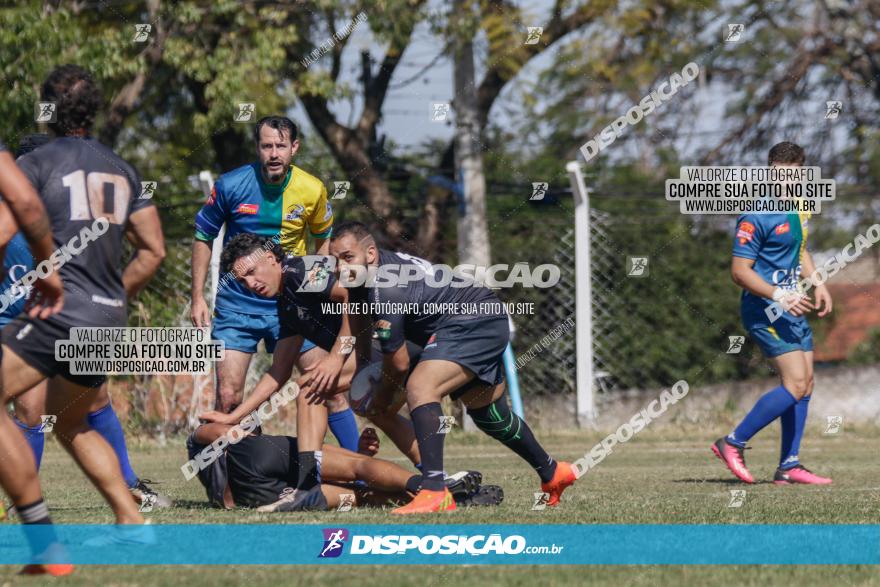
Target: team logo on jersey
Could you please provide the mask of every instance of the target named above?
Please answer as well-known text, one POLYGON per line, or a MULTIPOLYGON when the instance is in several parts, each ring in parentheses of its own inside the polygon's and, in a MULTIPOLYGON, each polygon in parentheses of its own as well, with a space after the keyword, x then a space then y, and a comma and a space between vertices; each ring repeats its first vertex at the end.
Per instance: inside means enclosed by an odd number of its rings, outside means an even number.
POLYGON ((285 215, 284 220, 287 221, 294 221, 302 217, 305 212, 304 206, 297 204, 285 215))
POLYGON ((322 530, 324 538, 322 551, 319 554, 319 558, 333 558, 338 557, 342 554, 344 545, 349 536, 348 530, 339 528, 326 528, 322 530))
POLYGON ((780 225, 776 226, 774 231, 776 235, 781 235, 790 232, 790 224, 787 220, 785 223, 780 225))
POLYGON ((740 245, 744 245, 746 242, 750 242, 754 239, 755 226, 751 223, 747 221, 744 221, 739 225, 736 236, 740 245))
POLYGON ((390 339, 391 333, 391 323, 386 320, 380 320, 375 323, 375 328, 377 337, 381 340, 386 340, 390 339))
POLYGON ((243 204, 238 207, 237 211, 239 214, 256 215, 259 209, 259 204, 243 204))

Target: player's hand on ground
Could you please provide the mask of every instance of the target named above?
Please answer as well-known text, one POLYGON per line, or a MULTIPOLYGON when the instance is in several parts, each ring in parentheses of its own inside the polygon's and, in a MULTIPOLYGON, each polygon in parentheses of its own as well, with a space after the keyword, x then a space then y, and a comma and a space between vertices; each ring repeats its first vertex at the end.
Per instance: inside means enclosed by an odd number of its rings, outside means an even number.
POLYGON ((377 433, 375 429, 371 427, 367 427, 362 432, 359 439, 358 448, 358 453, 372 457, 378 453, 380 445, 380 441, 377 433))
POLYGON ((832 299, 829 291, 824 284, 816 287, 815 294, 815 306, 819 311, 817 315, 823 317, 831 313, 833 306, 832 299))
POLYGON ((25 311, 32 318, 45 319, 60 312, 63 307, 64 302, 63 285, 60 276, 58 272, 53 271, 47 277, 36 280, 33 285, 33 289, 31 295, 26 303, 25 311))
POLYGON ((200 298, 192 301, 191 308, 191 319, 193 326, 201 328, 210 326, 211 313, 204 298, 200 298))
POLYGON ((319 362, 304 369, 304 374, 298 379, 297 383, 302 391, 305 391, 309 404, 320 403, 326 400, 328 396, 333 396, 344 361, 344 359, 331 354, 319 362))
POLYGON ((200 414, 198 417, 201 422, 212 422, 231 425, 236 423, 235 419, 229 414, 213 410, 200 414))

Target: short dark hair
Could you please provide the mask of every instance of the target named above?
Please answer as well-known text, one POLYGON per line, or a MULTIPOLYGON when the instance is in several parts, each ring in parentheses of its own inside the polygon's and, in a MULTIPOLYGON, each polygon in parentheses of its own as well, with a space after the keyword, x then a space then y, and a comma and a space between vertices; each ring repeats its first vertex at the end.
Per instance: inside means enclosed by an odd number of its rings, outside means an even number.
POLYGON ((773 146, 770 150, 768 156, 768 165, 780 164, 783 165, 803 165, 805 161, 805 152, 803 148, 796 144, 788 141, 783 141, 773 146))
POLYGON ((352 234, 359 242, 367 238, 374 238, 368 227, 363 223, 355 221, 348 221, 334 226, 332 232, 331 241, 334 241, 347 235, 352 234))
POLYGON ((259 120, 254 128, 254 140, 259 145, 261 127, 266 126, 277 130, 282 134, 287 133, 291 143, 298 138, 298 130, 294 122, 288 118, 283 116, 277 116, 273 115, 264 117, 259 120))
POLYGON ((101 93, 92 75, 80 66, 68 64, 58 67, 49 74, 41 87, 41 101, 52 102, 56 105, 56 120, 47 124, 54 133, 60 136, 65 136, 82 129, 89 133, 93 125, 95 118, 102 104, 101 93))
POLYGON ((284 254, 277 235, 268 239, 259 235, 247 233, 241 233, 232 238, 224 248, 221 255, 220 268, 221 273, 225 275, 230 274, 234 274, 233 269, 235 262, 256 252, 261 249, 269 251, 275 256, 276 260, 280 262, 284 254))
POLYGON ((38 133, 36 134, 31 134, 23 136, 19 144, 16 153, 16 158, 20 157, 36 149, 50 141, 51 137, 47 134, 38 133))

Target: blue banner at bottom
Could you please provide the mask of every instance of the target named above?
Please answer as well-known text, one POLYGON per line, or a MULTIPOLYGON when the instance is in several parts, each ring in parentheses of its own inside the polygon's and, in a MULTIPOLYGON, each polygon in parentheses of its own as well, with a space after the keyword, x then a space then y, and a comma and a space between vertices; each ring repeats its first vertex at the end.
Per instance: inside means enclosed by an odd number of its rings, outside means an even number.
POLYGON ((0 564, 22 564, 34 562, 70 562, 75 564, 138 565, 201 564, 208 565, 395 564, 634 565, 747 564, 819 565, 880 564, 880 525, 416 525, 165 525, 137 526, 77 525, 34 526, 0 525, 0 564))

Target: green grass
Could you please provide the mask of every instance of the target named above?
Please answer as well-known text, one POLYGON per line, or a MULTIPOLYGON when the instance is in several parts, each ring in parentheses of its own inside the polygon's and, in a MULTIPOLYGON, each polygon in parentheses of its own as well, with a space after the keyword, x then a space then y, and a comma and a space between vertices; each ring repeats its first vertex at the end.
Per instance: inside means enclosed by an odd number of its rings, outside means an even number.
MULTIPOLYGON (((808 430, 801 459, 818 472, 835 477, 833 487, 778 487, 768 482, 774 470, 778 450, 774 433, 763 433, 747 455, 748 465, 759 482, 749 487, 738 484, 707 448, 716 434, 696 429, 686 431, 669 427, 646 431, 616 450, 569 491, 561 508, 532 512, 532 494, 538 490, 537 479, 527 466, 500 445, 483 436, 453 433, 447 441, 447 470, 474 468, 483 471, 485 482, 503 485, 507 499, 500 507, 459 511, 451 515, 407 518, 408 523, 648 524, 663 523, 719 524, 764 523, 831 524, 877 523, 880 486, 876 463, 877 429, 849 430, 837 436, 823 436, 820 430, 808 430), (742 508, 728 508, 731 488, 748 491, 742 508)), ((82 567, 65 585, 224 585, 303 584, 311 578, 323 584, 345 578, 363 585, 450 585, 463 582, 485 585, 537 585, 588 584, 594 585, 717 584, 739 585, 842 583, 848 585, 880 585, 877 567, 543 567, 439 567, 422 572, 413 567, 341 567, 337 568, 248 566, 232 568, 171 566, 163 567, 82 567)), ((185 482, 179 468, 186 458, 181 439, 164 446, 145 444, 132 447, 132 461, 139 475, 162 482, 156 487, 176 500, 176 507, 151 513, 154 523, 397 523, 381 509, 365 509, 348 512, 267 515, 245 510, 226 512, 206 508, 203 490, 197 481, 185 482)), ((111 512, 54 441, 48 443, 41 476, 47 500, 57 523, 112 523, 111 512)), ((545 446, 558 458, 576 460, 603 436, 595 432, 540 433, 545 446)), ((41 584, 41 580, 15 578, 13 567, 0 567, 0 584, 41 584)), ((385 456, 403 463, 389 446, 385 456)), ((818 545, 797 545, 801 548, 822 548, 818 545)))

